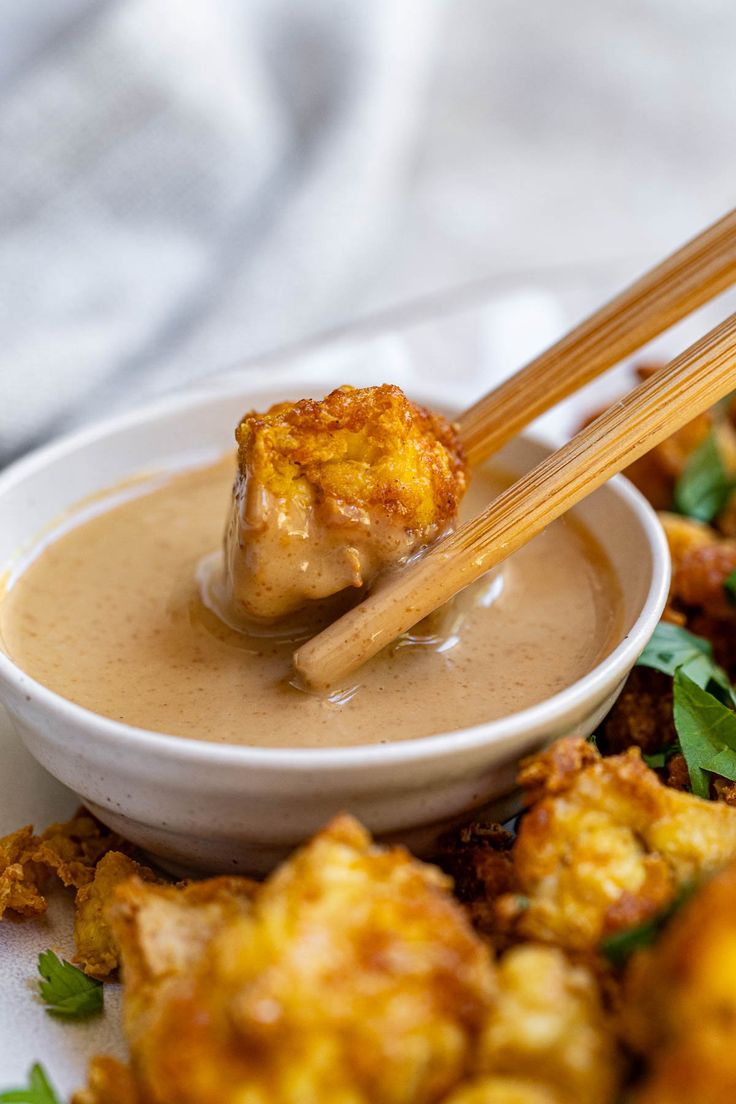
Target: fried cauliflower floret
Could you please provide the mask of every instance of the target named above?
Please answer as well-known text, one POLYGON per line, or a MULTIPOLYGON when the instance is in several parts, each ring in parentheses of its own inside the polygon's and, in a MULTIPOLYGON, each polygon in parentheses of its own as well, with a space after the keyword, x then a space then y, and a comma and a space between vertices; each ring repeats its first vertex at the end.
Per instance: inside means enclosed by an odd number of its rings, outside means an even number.
POLYGON ((8 911, 24 917, 40 915, 46 910, 47 904, 39 889, 39 880, 44 871, 34 862, 32 857, 38 842, 33 833, 32 826, 27 826, 0 839, 0 918, 8 911))
POLYGON ((148 868, 119 852, 109 851, 97 864, 92 881, 78 890, 75 903, 74 935, 76 950, 75 961, 86 973, 98 978, 105 978, 119 966, 118 950, 105 914, 114 890, 121 884, 134 876, 145 881, 156 881, 156 875, 148 868))
POLYGON ((637 954, 629 964, 624 986, 623 1021, 627 1041, 651 1067, 640 1091, 634 1095, 635 1104, 677 1104, 686 1099, 702 1104, 731 1104, 736 1098, 736 935, 736 864, 732 864, 703 885, 680 909, 653 947, 637 954))
POLYGON ((257 884, 247 878, 221 876, 197 883, 174 885, 155 885, 134 876, 115 890, 105 913, 124 965, 126 1031, 134 1049, 140 1037, 145 1037, 150 1019, 156 1020, 159 1009, 166 1001, 168 988, 187 978, 199 965, 212 939, 229 923, 249 912, 257 884))
POLYGON ((708 615, 731 620, 736 619, 736 608, 724 589, 724 584, 729 575, 736 569, 736 540, 721 540, 708 545, 694 549, 684 556, 673 572, 672 587, 673 598, 686 607, 697 607, 708 615))
POLYGON ((645 921, 669 903, 680 888, 702 873, 716 869, 736 855, 736 808, 711 802, 665 787, 643 762, 638 749, 603 759, 592 746, 577 738, 566 738, 521 766, 520 781, 532 806, 522 821, 512 854, 520 892, 500 898, 497 908, 498 921, 519 937, 550 942, 578 951, 593 951, 604 936, 645 921))
POLYGON ((558 948, 529 944, 512 948, 500 960, 498 966, 498 997, 481 1036, 479 1061, 482 1069, 496 1074, 527 1075, 557 1093, 562 1101, 573 1100, 580 1104, 602 1104, 613 1099, 620 1080, 612 1036, 605 1020, 595 979, 585 966, 572 964, 558 948))
POLYGON ((235 615, 268 620, 286 616, 313 600, 325 599, 346 589, 367 586, 380 571, 436 539, 453 524, 467 481, 467 471, 456 429, 444 418, 409 401, 398 387, 385 385, 360 389, 341 387, 320 401, 310 400, 274 405, 265 415, 250 411, 237 427, 238 471, 225 541, 225 595, 235 615))
POLYGON ((492 964, 488 952, 473 933, 458 904, 450 897, 448 880, 437 869, 415 861, 403 848, 377 848, 356 821, 342 816, 276 871, 255 895, 249 908, 228 922, 185 961, 174 955, 165 983, 151 984, 150 972, 179 928, 161 916, 152 922, 148 905, 162 890, 140 884, 121 888, 110 918, 122 952, 126 1030, 141 1095, 163 1104, 434 1104, 466 1073, 494 992, 492 964), (145 948, 144 927, 160 949, 145 948))
POLYGON ((672 507, 676 483, 683 473, 692 454, 712 432, 725 468, 729 475, 736 473, 736 432, 731 422, 722 417, 717 407, 702 414, 673 434, 627 468, 624 473, 645 495, 656 509, 668 511, 672 507))

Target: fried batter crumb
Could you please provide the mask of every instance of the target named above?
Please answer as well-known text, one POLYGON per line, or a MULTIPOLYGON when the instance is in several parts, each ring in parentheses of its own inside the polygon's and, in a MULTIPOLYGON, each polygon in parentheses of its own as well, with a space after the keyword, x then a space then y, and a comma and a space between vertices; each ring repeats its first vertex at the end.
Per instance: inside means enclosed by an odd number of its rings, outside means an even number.
POLYGON ((33 854, 34 861, 44 866, 59 878, 65 886, 78 889, 92 881, 97 862, 110 849, 119 850, 127 846, 123 840, 104 826, 84 808, 80 808, 73 818, 66 822, 54 824, 45 830, 39 838, 33 854))
POLYGON ((40 915, 46 910, 47 904, 39 889, 39 881, 44 871, 32 860, 38 840, 33 834, 33 826, 26 826, 0 839, 0 919, 7 910, 19 916, 29 917, 40 915))
POLYGON ((34 835, 32 826, 28 826, 0 839, 0 919, 7 910, 19 916, 37 916, 46 911, 47 903, 42 891, 49 876, 57 876, 65 886, 79 888, 92 880, 97 861, 111 847, 123 845, 123 841, 108 830, 83 808, 70 821, 52 825, 39 836, 34 835))
POLYGON ((671 746, 677 739, 673 716, 673 690, 671 677, 658 671, 645 667, 634 667, 627 678, 624 688, 611 711, 602 722, 597 744, 605 754, 620 753, 632 746, 637 746, 646 754, 653 754, 671 746))

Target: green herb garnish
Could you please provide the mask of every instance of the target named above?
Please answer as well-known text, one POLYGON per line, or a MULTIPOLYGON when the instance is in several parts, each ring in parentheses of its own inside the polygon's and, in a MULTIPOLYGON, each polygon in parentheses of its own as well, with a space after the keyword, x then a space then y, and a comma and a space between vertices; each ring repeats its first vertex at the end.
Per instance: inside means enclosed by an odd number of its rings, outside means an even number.
POLYGON ((732 710, 735 703, 734 692, 727 674, 715 661, 711 643, 676 625, 661 621, 638 661, 638 665, 649 667, 673 677, 674 719, 678 743, 644 759, 654 769, 662 768, 673 754, 681 750, 688 768, 692 792, 700 797, 709 798, 709 781, 704 771, 715 773, 736 782, 736 715, 732 710))
POLYGON ((656 915, 634 927, 617 932, 603 939, 600 945, 601 952, 614 967, 618 968, 624 965, 635 951, 648 947, 654 943, 666 925, 692 895, 696 887, 693 883, 682 888, 672 902, 656 915))
POLYGON ((38 962, 38 969, 42 979, 39 985, 40 993, 50 1014, 71 1019, 81 1019, 98 1012, 103 1009, 103 991, 101 982, 88 976, 68 962, 60 959, 54 952, 49 950, 39 955, 38 962))
POLYGON ((687 764, 693 793, 704 798, 709 798, 709 780, 704 772, 711 772, 736 781, 736 714, 714 695, 702 688, 681 669, 674 675, 674 719, 681 749, 687 764))
POLYGON ((677 625, 663 621, 658 624, 650 640, 638 660, 637 665, 651 668, 673 677, 678 670, 682 671, 699 686, 704 689, 708 688, 720 698, 727 701, 732 701, 732 688, 727 673, 714 661, 712 644, 706 640, 677 625))
POLYGON ((710 433, 706 438, 690 456, 684 469, 676 484, 674 492, 674 504, 677 511, 686 516, 705 522, 711 521, 724 507, 733 485, 726 471, 714 434, 710 433))
POLYGON ((0 1093, 0 1104, 59 1104, 59 1100, 42 1067, 37 1062, 30 1070, 27 1088, 13 1089, 0 1093))
POLYGON ((642 753, 642 757, 647 766, 654 770, 662 769, 666 766, 668 759, 679 750, 679 745, 670 745, 669 747, 653 754, 642 753))
POLYGON ((731 604, 736 605, 736 568, 728 575, 723 584, 723 588, 727 598, 731 604))

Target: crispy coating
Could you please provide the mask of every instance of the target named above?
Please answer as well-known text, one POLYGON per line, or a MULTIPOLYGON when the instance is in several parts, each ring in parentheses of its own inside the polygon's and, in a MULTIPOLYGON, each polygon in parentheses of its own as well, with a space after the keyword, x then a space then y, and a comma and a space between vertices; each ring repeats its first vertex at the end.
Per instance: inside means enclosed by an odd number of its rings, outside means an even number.
POLYGON ((121 888, 110 916, 122 952, 126 1027, 139 1086, 154 1104, 419 1104, 439 1101, 468 1069, 495 987, 490 957, 450 895, 448 880, 435 868, 415 861, 403 848, 379 849, 353 819, 341 816, 272 875, 246 907, 198 945, 186 936, 184 955, 167 951, 169 940, 179 941, 181 921, 149 916, 150 902, 161 903, 163 889, 132 882, 121 888), (163 954, 169 971, 165 979, 151 978, 163 954))
POLYGON ((33 834, 32 826, 27 826, 0 839, 0 918, 8 911, 26 917, 40 915, 46 910, 47 904, 39 889, 39 880, 44 871, 32 860, 38 840, 33 834))
POLYGON ((671 745, 676 739, 673 715, 673 697, 672 678, 658 671, 644 667, 634 667, 628 677, 624 688, 611 711, 602 722, 598 742, 601 749, 606 755, 621 752, 634 745, 639 747, 645 754, 652 754, 671 745))
POLYGON ((168 990, 198 968, 212 939, 229 923, 249 912, 257 884, 246 878, 221 876, 198 883, 175 885, 152 885, 134 876, 116 890, 106 912, 124 963, 126 1031, 134 1050, 139 1039, 145 1037, 150 1021, 155 1022, 168 997, 168 990))
POLYGON ((157 881, 156 875, 148 868, 117 851, 109 851, 104 855, 95 868, 93 880, 78 890, 75 903, 74 935, 76 950, 75 961, 86 973, 98 978, 106 978, 119 966, 118 949, 106 918, 105 911, 117 886, 134 876, 146 882, 157 881))
POLYGON ((514 835, 500 825, 473 821, 450 830, 440 839, 438 849, 432 860, 452 878, 456 897, 463 902, 475 928, 498 947, 500 943, 495 914, 495 901, 499 895, 517 891, 516 877, 511 852, 514 835))
POLYGON ((469 1082, 446 1098, 443 1104, 568 1104, 568 1098, 560 1097, 554 1090, 535 1081, 521 1077, 489 1076, 469 1082))
POLYGON ((498 966, 498 997, 485 1025, 481 1039, 479 1063, 483 1070, 497 1074, 531 1077, 562 1101, 574 1101, 578 1104, 606 1104, 615 1098, 620 1082, 620 1069, 614 1042, 604 1015, 595 978, 585 966, 572 964, 558 948, 529 944, 512 948, 500 960, 498 966))
POLYGON ((712 427, 712 415, 708 411, 683 427, 625 469, 624 473, 658 510, 669 510, 672 506, 676 481, 683 471, 690 455, 706 438, 712 427))
POLYGON ((107 1056, 97 1056, 91 1060, 88 1071, 88 1086, 72 1095, 71 1104, 149 1104, 140 1094, 132 1071, 127 1065, 107 1056))
POLYGON ((676 1104, 687 1099, 702 1104, 731 1104, 736 1098, 736 935, 736 864, 732 863, 701 887, 676 915, 653 948, 641 952, 630 962, 624 987, 623 1022, 628 1043, 642 1054, 650 1069, 641 1089, 633 1096, 637 1104, 676 1104))
POLYGON ((718 868, 736 854, 736 809, 725 804, 709 802, 664 786, 643 762, 638 749, 604 759, 585 741, 567 737, 523 765, 519 779, 532 806, 521 823, 512 854, 520 893, 500 897, 497 908, 498 921, 517 937, 542 940, 578 951, 594 951, 604 936, 640 923, 661 910, 694 877, 718 868))
POLYGON ((226 590, 234 614, 256 619, 272 619, 286 616, 309 602, 330 597, 346 588, 367 586, 378 572, 434 540, 452 525, 467 484, 467 470, 456 430, 446 419, 409 401, 398 387, 387 385, 358 389, 343 386, 322 399, 277 404, 264 414, 248 412, 237 428, 238 466, 232 509, 225 540, 226 590))
POLYGON ((123 842, 109 831, 84 809, 80 809, 70 821, 52 825, 40 836, 34 835, 32 827, 28 826, 0 839, 0 918, 7 911, 26 917, 39 915, 47 909, 47 903, 42 893, 44 883, 50 875, 56 875, 65 886, 80 887, 93 879, 96 862, 106 851, 123 842))
POLYGON ((731 619, 736 618, 736 608, 724 589, 724 582, 736 567, 736 540, 721 540, 704 546, 694 548, 683 556, 673 573, 672 592, 674 599, 688 607, 697 607, 709 616, 731 619))
POLYGON ((107 851, 125 846, 122 839, 103 825, 85 809, 81 808, 70 821, 51 825, 40 836, 33 854, 34 861, 44 866, 61 880, 65 886, 70 886, 78 889, 92 881, 97 862, 107 851))

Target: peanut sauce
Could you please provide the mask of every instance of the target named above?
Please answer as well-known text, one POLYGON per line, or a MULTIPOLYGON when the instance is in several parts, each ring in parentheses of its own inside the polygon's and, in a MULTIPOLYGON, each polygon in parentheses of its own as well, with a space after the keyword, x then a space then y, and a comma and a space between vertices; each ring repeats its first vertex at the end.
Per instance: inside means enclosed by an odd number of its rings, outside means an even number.
MULTIPOLYGON (((562 518, 495 570, 360 671, 358 684, 328 698, 309 695, 290 685, 290 661, 295 641, 318 630, 319 624, 297 626, 289 638, 245 632, 225 624, 202 600, 200 564, 221 545, 233 479, 233 461, 230 457, 211 466, 177 473, 146 487, 133 487, 107 507, 103 498, 98 513, 64 529, 40 550, 14 582, 0 606, 0 634, 5 652, 29 675, 62 696, 100 714, 142 728, 186 738, 265 747, 333 747, 406 740, 480 724, 536 704, 588 673, 615 646, 620 607, 617 582, 600 548, 578 523, 562 518)), ((472 516, 508 483, 498 472, 476 472, 462 508, 462 517, 472 516)))

